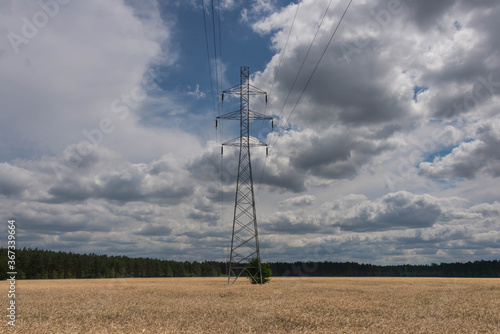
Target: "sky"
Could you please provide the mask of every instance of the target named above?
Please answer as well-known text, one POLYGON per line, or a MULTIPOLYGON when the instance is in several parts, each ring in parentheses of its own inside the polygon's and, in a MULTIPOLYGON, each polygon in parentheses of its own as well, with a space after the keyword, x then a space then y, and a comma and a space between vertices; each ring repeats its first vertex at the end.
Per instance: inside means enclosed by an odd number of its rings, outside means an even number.
POLYGON ((0 199, 1 232, 6 234, 8 218, 17 219, 17 247, 177 260, 227 260, 230 241, 237 165, 237 148, 226 147, 221 158, 220 144, 237 136, 239 125, 227 120, 215 129, 215 116, 239 109, 237 96, 220 101, 220 92, 239 83, 240 66, 250 66, 251 84, 269 93, 267 106, 262 97, 251 98, 251 109, 274 117, 274 130, 268 121, 251 122, 251 135, 269 144, 269 156, 262 147, 251 149, 262 261, 348 261, 377 264, 422 264, 500 259, 500 109, 500 5, 499 1, 432 0, 354 0, 334 33, 350 0, 268 0, 142 1, 3 0, 0 4, 0 199))

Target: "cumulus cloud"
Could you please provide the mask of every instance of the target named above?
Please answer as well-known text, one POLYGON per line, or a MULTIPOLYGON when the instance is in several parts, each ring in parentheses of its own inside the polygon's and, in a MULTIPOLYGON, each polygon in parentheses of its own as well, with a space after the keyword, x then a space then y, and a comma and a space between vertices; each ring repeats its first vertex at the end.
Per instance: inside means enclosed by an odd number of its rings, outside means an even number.
POLYGON ((167 236, 171 234, 172 230, 173 229, 169 227, 164 224, 158 225, 160 224, 156 224, 154 225, 147 225, 142 228, 141 229, 138 233, 139 235, 152 236, 167 236))
POLYGON ((264 14, 268 14, 273 12, 277 9, 274 4, 274 1, 270 0, 254 0, 256 1, 249 2, 250 6, 246 7, 241 10, 241 15, 240 20, 243 22, 249 22, 253 21, 257 18, 262 16, 264 14))
POLYGON ((448 154, 442 157, 437 157, 431 162, 422 162, 419 166, 419 173, 424 176, 434 179, 440 179, 461 178, 474 179, 479 172, 494 178, 500 176, 500 156, 498 148, 500 144, 500 123, 496 120, 490 123, 481 125, 478 129, 474 140, 463 142, 448 154))
POLYGON ((272 231, 276 233, 299 234, 303 234, 319 232, 321 228, 319 225, 319 221, 312 217, 308 217, 306 221, 292 212, 278 212, 270 216, 270 218, 265 222, 267 231, 272 231))
MULTIPOLYGON (((390 193, 372 202, 362 195, 351 195, 335 201, 323 203, 320 208, 311 212, 302 210, 297 211, 301 207, 296 205, 295 210, 281 211, 273 213, 267 221, 271 226, 265 227, 271 231, 286 233, 312 233, 317 232, 328 233, 345 231, 350 232, 376 232, 392 230, 401 230, 431 227, 439 221, 444 213, 447 202, 428 195, 417 195, 407 192, 402 191, 394 193, 390 193)), ((288 200, 287 204, 296 201, 300 201, 305 198, 297 197, 288 200)))
MULTIPOLYGON (((14 217, 20 222, 19 227, 25 241, 43 248, 83 252, 90 244, 95 252, 113 254, 127 254, 133 250, 125 250, 126 245, 138 247, 145 250, 142 256, 154 253, 161 256, 164 242, 170 242, 169 252, 186 258, 198 257, 196 250, 203 250, 213 258, 221 255, 215 244, 222 245, 224 232, 220 225, 218 204, 221 192, 215 180, 214 188, 210 188, 210 180, 205 184, 197 182, 186 166, 191 162, 167 155, 147 163, 130 163, 120 154, 104 147, 94 147, 91 154, 85 155, 79 163, 71 168, 67 166, 61 179, 54 171, 53 166, 64 161, 63 157, 45 157, 39 161, 21 160, 0 165, 0 179, 2 183, 2 203, 0 211, 14 217), (206 245, 192 248, 187 246, 209 237, 206 245), (109 240, 107 244, 100 233, 107 233, 109 240)), ((234 190, 227 192, 226 202, 234 196, 234 190)))
POLYGON ((58 166, 58 162, 62 157, 56 157, 38 164, 26 164, 20 161, 20 166, 3 163, 0 172, 0 179, 6 180, 3 194, 9 198, 23 198, 50 203, 81 202, 90 199, 102 199, 124 203, 134 201, 144 201, 175 204, 192 195, 194 191, 194 185, 189 180, 189 175, 182 167, 178 166, 166 157, 154 161, 149 164, 133 164, 124 160, 122 156, 104 147, 94 148, 92 153, 82 158, 81 163, 71 169, 67 168, 62 176, 58 179, 57 168, 49 169, 43 169, 44 165, 58 166), (31 191, 31 195, 26 194, 24 190, 31 191), (179 182, 182 178, 186 182, 179 182))
MULTIPOLYGON (((493 118, 494 112, 490 111, 488 116, 478 111, 489 107, 499 91, 495 75, 500 64, 495 59, 494 37, 490 26, 480 23, 494 21, 487 19, 489 15, 478 11, 473 15, 463 15, 472 9, 465 1, 448 1, 437 4, 425 1, 416 3, 409 1, 360 3, 352 7, 306 90, 305 84, 317 61, 343 8, 339 3, 330 9, 300 73, 298 71, 307 52, 328 1, 302 1, 289 40, 288 33, 298 5, 292 4, 252 23, 252 28, 264 36, 271 36, 272 46, 276 53, 263 72, 257 73, 254 80, 258 87, 269 86, 274 83, 268 110, 282 117, 282 124, 288 121, 277 140, 272 135, 268 138, 288 159, 276 159, 279 169, 295 181, 289 189, 304 191, 311 182, 309 174, 321 179, 343 179, 356 177, 362 168, 397 147, 393 144, 399 135, 406 136, 430 124, 429 118, 442 118, 441 127, 453 128, 461 125, 444 121, 465 114, 472 116, 465 123, 478 117, 470 114, 474 112, 493 118), (425 87, 416 100, 414 96, 417 87, 425 87), (298 178, 292 177, 294 170, 301 172, 298 178), (300 104, 294 105, 305 88, 300 104), (490 61, 482 61, 484 54, 490 61), (432 15, 424 15, 429 9, 432 15)), ((484 3, 482 5, 496 12, 499 6, 484 3)), ((437 142, 435 146, 446 146, 446 143, 437 142)), ((271 174, 275 179, 288 180, 271 174)), ((422 152, 423 157, 434 152, 422 152)))
POLYGON ((393 263, 441 261, 449 257, 464 259, 473 254, 489 258, 495 258, 495 242, 499 235, 494 226, 498 226, 498 203, 471 206, 467 201, 454 197, 440 198, 401 191, 370 200, 366 196, 352 194, 330 202, 326 202, 314 210, 305 211, 298 208, 273 213, 268 220, 263 222, 264 229, 263 238, 272 253, 276 252, 292 260, 293 255, 288 256, 279 251, 283 249, 293 249, 293 253, 302 251, 303 256, 316 261, 347 261, 354 258, 364 261, 383 263, 393 263), (294 236, 292 244, 288 235, 294 236), (486 243, 479 246, 482 240, 486 243))
POLYGON ((322 212, 325 227, 338 227, 344 231, 364 232, 394 230, 430 227, 434 225, 438 220, 442 212, 438 199, 428 195, 417 195, 402 191, 400 192, 390 193, 375 201, 370 201, 362 197, 352 197, 347 199, 324 204, 322 212))
MULTIPOLYGON (((116 150, 127 147, 126 155, 129 159, 137 161, 152 158, 151 148, 174 151, 176 146, 167 144, 166 137, 171 135, 182 137, 187 145, 194 144, 192 137, 174 129, 160 133, 151 132, 138 124, 137 114, 145 100, 145 74, 150 66, 159 60, 175 59, 177 55, 168 48, 170 37, 169 30, 160 17, 157 7, 151 2, 131 8, 118 1, 107 2, 89 1, 84 3, 73 2, 59 6, 59 10, 43 27, 37 28, 37 32, 17 48, 13 48, 8 39, 1 39, 0 49, 4 50, 0 67, 1 80, 0 85, 4 111, 1 116, 0 153, 3 159, 8 161, 14 158, 37 158, 43 155, 55 155, 62 151, 67 145, 84 141, 106 145, 116 150), (144 150, 138 138, 149 141, 150 149, 144 150), (24 134, 22 140, 17 140, 20 133, 24 134)), ((3 32, 22 36, 26 23, 22 19, 31 20, 38 13, 45 13, 37 0, 11 4, 9 13, 0 13, 3 32)))
MULTIPOLYGON (((410 92, 413 86, 407 75, 403 71, 403 64, 394 63, 397 54, 386 56, 375 56, 368 50, 362 50, 357 61, 349 62, 343 61, 342 50, 339 46, 348 42, 353 43, 358 33, 363 33, 360 23, 371 19, 369 12, 375 8, 365 6, 357 6, 346 18, 345 25, 349 27, 349 31, 339 32, 335 44, 323 59, 319 69, 307 88, 302 102, 295 112, 294 117, 295 122, 300 121, 309 125, 322 126, 340 121, 355 126, 405 119, 411 111, 411 103, 410 92), (354 32, 350 29, 360 29, 354 32)), ((294 79, 316 31, 317 25, 328 2, 302 1, 294 27, 295 31, 288 43, 275 84, 278 88, 273 92, 272 107, 280 109, 292 87, 294 79)), ((343 4, 337 4, 331 8, 299 76, 286 109, 290 110, 294 104, 321 54, 340 15, 343 4)), ((282 31, 286 31, 295 12, 293 8, 288 8, 254 24, 255 31, 270 33, 275 30, 279 30, 273 37, 274 44, 279 51, 283 51, 287 35, 282 31)), ((278 68, 280 58, 278 53, 268 65, 262 76, 257 77, 259 82, 265 83, 271 81, 278 68)), ((380 38, 387 38, 391 33, 388 28, 380 38)), ((401 19, 397 17, 394 21, 398 25, 401 19)))
POLYGON ((340 221, 336 223, 342 230, 359 231, 378 231, 382 230, 430 227, 436 222, 441 213, 441 209, 437 203, 436 199, 430 196, 422 195, 419 196, 404 192, 385 195, 378 203, 363 203, 352 212, 344 221, 340 221))
POLYGON ((28 190, 35 180, 33 176, 29 171, 19 167, 11 165, 8 163, 0 163, 0 193, 3 195, 8 197, 13 196, 19 196, 26 190, 28 190))
POLYGON ((286 199, 279 202, 278 205, 282 207, 304 207, 309 206, 313 204, 315 199, 315 196, 306 194, 307 195, 298 196, 286 199))

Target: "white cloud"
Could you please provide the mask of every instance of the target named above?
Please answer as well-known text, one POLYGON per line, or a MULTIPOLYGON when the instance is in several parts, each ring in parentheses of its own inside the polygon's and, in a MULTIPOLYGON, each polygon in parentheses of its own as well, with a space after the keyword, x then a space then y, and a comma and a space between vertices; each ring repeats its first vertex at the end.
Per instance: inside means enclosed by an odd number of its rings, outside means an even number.
POLYGON ((304 194, 306 195, 298 196, 294 197, 283 200, 278 203, 279 206, 284 207, 298 207, 309 206, 313 204, 315 199, 316 198, 312 195, 304 194))
MULTIPOLYGON (((201 99, 199 98, 204 98, 206 94, 200 90, 199 84, 197 84, 195 89, 187 92, 186 94, 189 96, 194 96, 196 98, 201 99)), ((193 89, 190 87, 188 87, 188 89, 193 89)))
MULTIPOLYGON (((139 20, 132 9, 119 1, 100 2, 88 1, 84 3, 72 2, 60 7, 59 12, 25 45, 20 46, 17 55, 11 48, 6 39, 1 46, 4 50, 0 67, 0 94, 4 107, 1 118, 1 156, 8 161, 15 157, 36 157, 43 154, 54 155, 63 150, 67 145, 87 139, 81 131, 99 129, 101 119, 111 119, 115 130, 104 136, 103 143, 115 149, 127 148, 127 156, 132 159, 151 159, 152 155, 146 153, 138 138, 166 151, 174 149, 171 145, 165 145, 168 132, 154 133, 138 125, 135 113, 140 113, 142 100, 129 97, 140 87, 143 76, 149 65, 159 59, 169 58, 169 51, 161 47, 168 44, 169 32, 162 23, 155 6, 142 6, 141 15, 148 13, 147 20, 139 20), (115 112, 121 108, 131 109, 129 116, 115 112)), ((41 10, 35 1, 21 4, 13 3, 9 14, 2 17, 3 30, 18 31, 22 28, 22 18, 41 10)))
MULTIPOLYGON (((256 18, 261 17, 262 15, 271 13, 276 10, 274 3, 276 1, 270 0, 254 0, 250 2, 250 6, 247 8, 243 8, 241 12, 240 20, 243 22, 250 22, 256 20, 256 18)), ((231 4, 234 1, 230 1, 231 4)))
POLYGON ((476 254, 490 258, 498 257, 498 247, 492 246, 497 237, 496 227, 499 223, 498 203, 472 206, 465 200, 458 198, 437 198, 426 194, 422 195, 401 191, 370 200, 363 195, 351 194, 306 211, 298 207, 292 210, 274 212, 262 225, 265 229, 261 239, 267 240, 268 254, 278 254, 292 261, 296 251, 302 250, 304 258, 319 261, 334 261, 356 259, 361 262, 365 261, 383 263, 425 263, 442 261, 449 257, 459 256, 464 258, 476 254), (292 255, 281 254, 281 249, 294 248, 292 255), (479 246, 481 240, 485 240, 484 248, 479 246), (290 240, 294 240, 294 244, 290 244, 290 240))
POLYGON ((500 123, 496 120, 479 126, 474 141, 463 142, 450 153, 443 157, 437 157, 431 162, 422 162, 419 166, 419 171, 421 175, 434 179, 466 178, 471 179, 475 178, 479 172, 494 178, 500 176, 500 157, 498 148, 500 144, 500 123))

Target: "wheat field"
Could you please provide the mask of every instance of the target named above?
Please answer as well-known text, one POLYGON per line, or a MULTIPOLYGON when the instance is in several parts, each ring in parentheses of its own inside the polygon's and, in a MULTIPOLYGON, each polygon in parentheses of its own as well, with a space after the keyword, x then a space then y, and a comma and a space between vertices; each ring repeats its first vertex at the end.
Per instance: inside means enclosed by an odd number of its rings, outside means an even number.
MULTIPOLYGON (((224 278, 165 278, 131 279, 57 280, 26 280, 17 282, 16 296, 17 314, 15 330, 6 323, 5 316, 1 328, 3 333, 500 333, 500 279, 391 278, 281 278, 275 277, 269 284, 255 287, 242 278, 230 287, 224 278)), ((8 291, 5 280, 0 286, 3 291, 8 291)))

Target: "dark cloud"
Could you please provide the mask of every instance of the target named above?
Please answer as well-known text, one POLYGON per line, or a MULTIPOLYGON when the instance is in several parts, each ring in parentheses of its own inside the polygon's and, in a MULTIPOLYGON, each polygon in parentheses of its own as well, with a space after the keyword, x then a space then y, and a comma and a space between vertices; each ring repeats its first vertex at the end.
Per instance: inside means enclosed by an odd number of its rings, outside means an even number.
POLYGON ((319 232, 321 228, 317 222, 309 220, 310 221, 304 221, 291 212, 277 212, 271 216, 268 220, 264 222, 265 231, 282 233, 289 234, 303 234, 319 232))
POLYGON ((290 131, 287 137, 283 137, 273 152, 278 157, 270 156, 266 169, 272 172, 264 172, 263 182, 289 189, 295 192, 301 192, 305 190, 310 178, 315 177, 325 179, 350 179, 355 177, 360 169, 370 162, 375 156, 393 148, 392 144, 382 140, 368 139, 371 135, 370 131, 350 130, 343 128, 331 127, 321 132, 317 132, 310 129, 304 130, 300 132, 290 131), (279 173, 274 179, 265 173, 279 173), (282 182, 271 182, 278 180, 282 182))
POLYGON ((62 242, 81 243, 87 243, 91 241, 93 236, 93 233, 89 232, 70 232, 62 235, 58 237, 58 241, 62 242))
POLYGON ((472 12, 473 19, 469 25, 478 30, 483 38, 481 41, 482 46, 484 46, 484 50, 489 50, 493 51, 498 49, 500 46, 500 39, 498 39, 496 33, 500 28, 500 22, 496 20, 485 19, 482 12, 477 10, 478 8, 487 9, 489 17, 497 17, 500 13, 500 6, 498 2, 494 0, 488 0, 472 3, 469 1, 462 0, 461 3, 465 10, 472 12))
POLYGON ((190 210, 189 210, 186 216, 186 217, 194 220, 198 222, 207 222, 212 224, 216 223, 219 217, 220 216, 214 213, 205 211, 197 209, 192 209, 190 210))
POLYGON ((306 175, 290 168, 290 165, 285 162, 283 168, 277 169, 270 168, 269 165, 264 171, 261 178, 256 178, 259 182, 268 186, 273 190, 275 189, 280 192, 287 191, 291 191, 297 193, 301 192, 306 190, 306 175))
POLYGON ((0 194, 1 194, 7 197, 16 197, 21 195, 23 191, 29 188, 31 182, 29 172, 20 168, 18 168, 7 163, 0 163, 0 194))
MULTIPOLYGON (((347 136, 339 135, 333 135, 321 138, 319 135, 314 134, 304 139, 303 145, 299 147, 296 153, 290 157, 290 161, 294 167, 300 170, 318 169, 322 166, 328 165, 347 160, 351 157, 352 143, 352 139, 347 136)), ((344 176, 339 175, 339 179, 344 176)))
POLYGON ((19 228, 24 232, 21 234, 35 234, 41 236, 49 237, 52 235, 61 235, 67 232, 74 232, 85 231, 94 233, 111 231, 112 226, 109 224, 115 222, 116 218, 110 217, 108 212, 100 210, 96 210, 96 206, 82 207, 71 205, 64 206, 55 204, 36 203, 24 204, 13 207, 11 212, 19 222, 19 228))
POLYGON ((52 186, 47 190, 48 194, 52 196, 47 202, 58 203, 79 201, 83 201, 91 197, 92 197, 92 190, 90 185, 87 185, 77 179, 70 178, 65 180, 57 185, 52 186))
POLYGON ((415 195, 405 192, 399 192, 386 195, 378 202, 363 205, 356 209, 353 216, 339 221, 334 225, 338 225, 342 230, 359 232, 378 231, 431 227, 436 223, 442 211, 435 198, 424 195, 415 195))
POLYGON ((404 1, 410 7, 411 11, 410 18, 412 19, 408 22, 414 23, 423 33, 427 32, 431 29, 435 29, 435 27, 441 22, 439 22, 442 16, 447 13, 448 10, 457 3, 457 0, 442 0, 438 1, 428 0, 423 0, 419 1, 404 1))
POLYGON ((73 202, 84 201, 88 199, 103 199, 125 203, 133 201, 155 201, 163 203, 177 204, 193 194, 194 189, 192 184, 187 177, 187 173, 181 168, 173 166, 166 158, 154 161, 150 165, 142 164, 133 164, 126 162, 118 155, 113 152, 103 148, 94 148, 94 153, 91 158, 82 160, 86 162, 83 167, 71 169, 59 180, 53 175, 49 182, 47 192, 50 196, 41 200, 46 202, 55 203, 73 202), (179 182, 182 178, 187 178, 185 183, 179 182))
POLYGON ((221 242, 227 241, 229 240, 223 238, 225 237, 217 230, 205 230, 199 229, 197 230, 188 231, 181 233, 181 234, 190 238, 195 239, 214 238, 218 240, 216 245, 221 246, 221 242))
POLYGON ((164 224, 146 224, 141 228, 137 234, 145 236, 166 236, 171 235, 172 229, 164 224))

